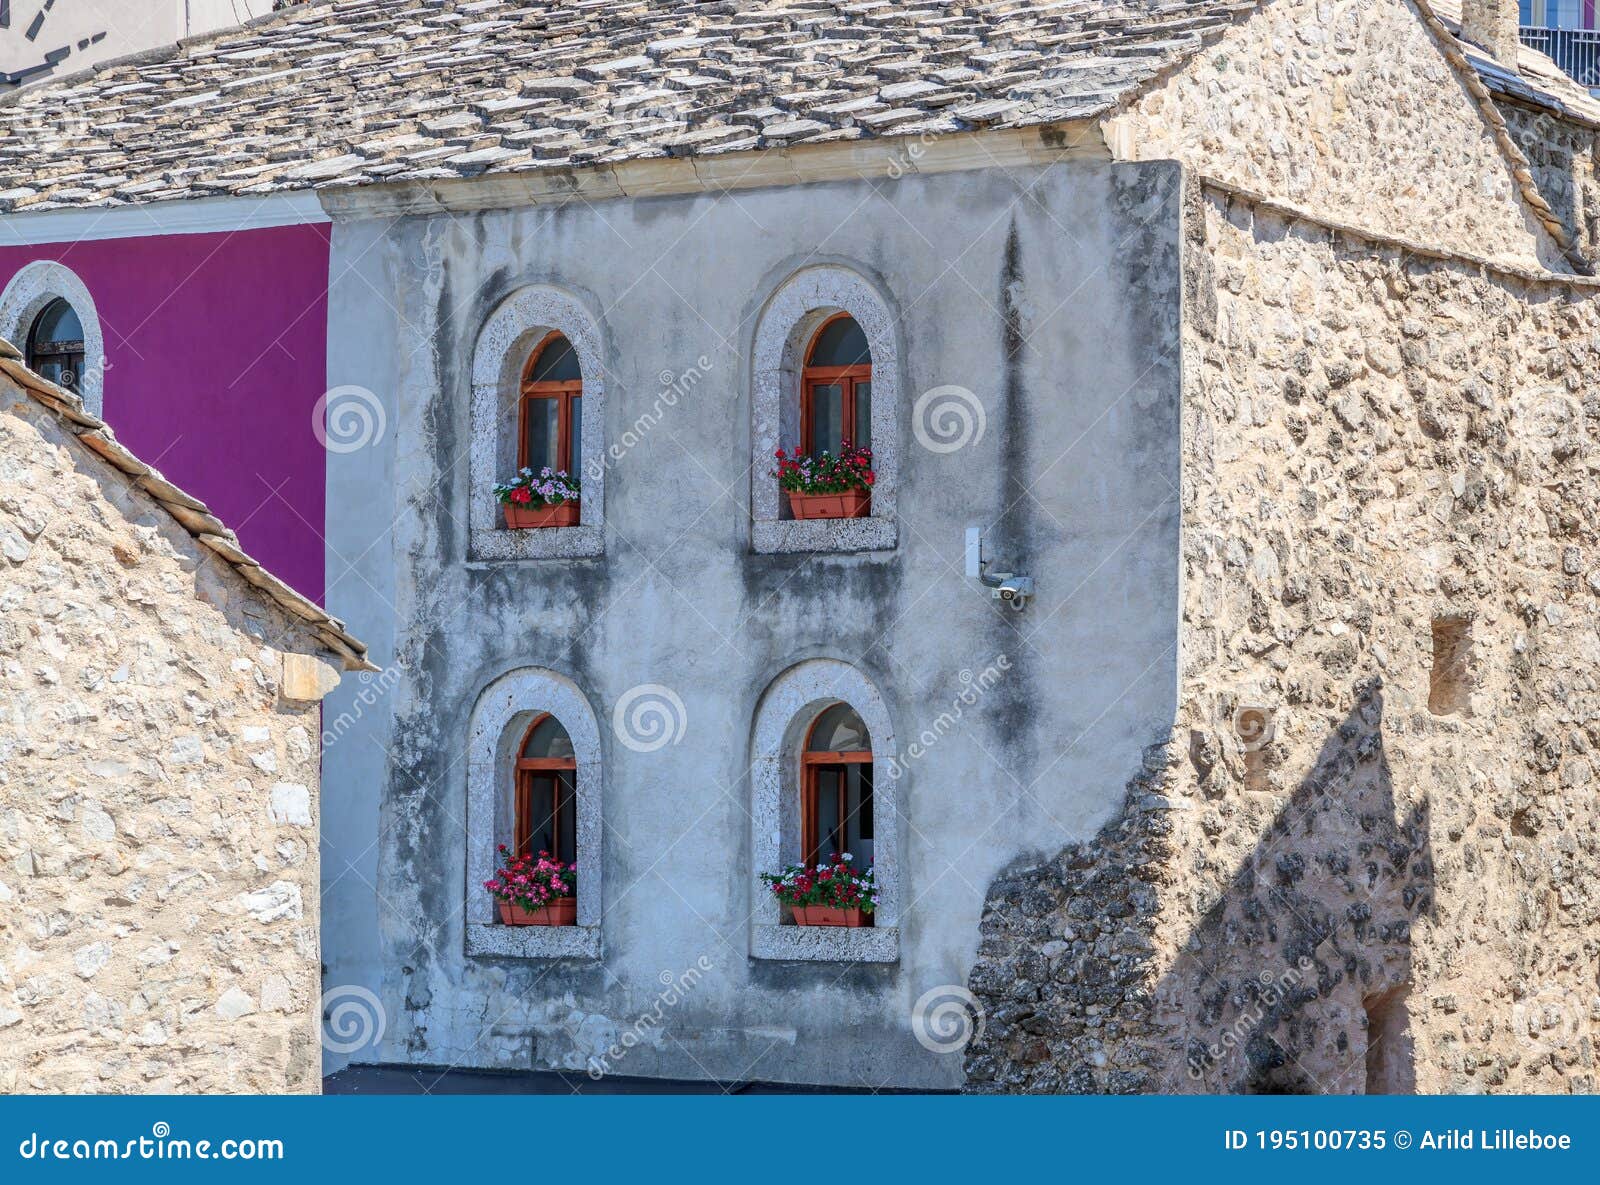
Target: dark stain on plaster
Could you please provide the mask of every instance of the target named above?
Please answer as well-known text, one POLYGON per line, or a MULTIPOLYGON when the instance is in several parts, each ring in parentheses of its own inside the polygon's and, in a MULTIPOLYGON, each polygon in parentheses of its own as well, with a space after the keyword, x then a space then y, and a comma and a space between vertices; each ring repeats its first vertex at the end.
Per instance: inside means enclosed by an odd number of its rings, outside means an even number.
MULTIPOLYGON (((1030 455, 1034 421, 1030 398, 1028 361, 1037 353, 1030 348, 1025 318, 1026 286, 1019 228, 1014 214, 1008 227, 998 279, 996 306, 1001 311, 1000 342, 1002 361, 1001 406, 998 427, 1001 434, 1001 464, 999 504, 1005 511, 985 535, 985 552, 1005 569, 1037 576, 1035 545, 1041 531, 1053 533, 1053 525, 1042 518, 1029 492, 1033 472, 1030 455)), ((1040 703, 1047 702, 1040 684, 1034 650, 1019 639, 1016 631, 1027 623, 1007 621, 1004 616, 1018 612, 991 601, 995 607, 988 628, 993 655, 1007 654, 1011 667, 980 704, 980 716, 988 723, 991 740, 1007 756, 1011 774, 1023 785, 1029 784, 1039 760, 1036 738, 1040 703)), ((1036 600, 1020 614, 1039 613, 1042 601, 1036 600)))
MULTIPOLYGON (((424 433, 439 482, 435 492, 409 494, 408 513, 419 527, 402 562, 401 580, 416 580, 411 618, 418 630, 403 645, 402 660, 410 672, 412 711, 396 719, 384 806, 393 868, 383 874, 387 889, 412 894, 395 909, 401 919, 460 918, 460 846, 440 839, 457 833, 465 812, 465 774, 457 758, 477 696, 494 678, 515 667, 539 665, 562 671, 582 687, 596 687, 585 645, 567 645, 570 637, 586 637, 600 606, 610 603, 611 573, 605 558, 466 566, 465 499, 471 496, 465 468, 457 462, 465 446, 470 399, 470 360, 461 355, 461 320, 481 324, 514 279, 504 267, 487 277, 460 311, 448 274, 435 302, 434 388, 446 394, 423 411, 424 433), (470 606, 483 623, 478 654, 463 655, 456 637, 462 605, 470 606), (546 632, 532 626, 542 605, 564 624, 546 632)), ((459 919, 450 926, 402 931, 390 943, 403 965, 401 988, 411 1028, 407 1049, 417 1057, 427 1052, 426 1018, 438 972, 469 980, 490 962, 507 970, 506 991, 533 992, 551 964, 518 960, 463 960, 459 919)), ((581 993, 603 994, 607 978, 598 966, 561 961, 556 967, 564 986, 581 993)), ((480 246, 484 236, 481 218, 471 223, 480 246)))
POLYGON ((870 998, 883 998, 878 994, 895 989, 899 976, 899 965, 852 962, 847 964, 838 963, 780 962, 751 959, 749 963, 749 981, 752 986, 764 990, 850 992, 866 992, 875 994, 870 998))
POLYGON ((897 605, 903 581, 903 558, 898 554, 795 554, 767 555, 747 553, 739 570, 747 602, 753 609, 744 627, 770 643, 808 620, 817 622, 819 638, 836 638, 852 630, 852 622, 861 622, 854 632, 876 639, 894 618, 894 612, 884 615, 882 607, 897 605), (865 614, 851 614, 850 608, 862 608, 865 614))

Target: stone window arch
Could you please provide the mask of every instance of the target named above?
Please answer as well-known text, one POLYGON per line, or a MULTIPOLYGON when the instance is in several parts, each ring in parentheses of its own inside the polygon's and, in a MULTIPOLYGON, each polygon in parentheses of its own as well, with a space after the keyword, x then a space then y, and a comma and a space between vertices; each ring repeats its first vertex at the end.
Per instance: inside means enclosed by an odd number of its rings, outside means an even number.
POLYGON ((574 294, 552 286, 538 285, 521 288, 498 304, 480 329, 473 349, 468 509, 469 558, 481 560, 598 556, 603 553, 605 454, 604 426, 605 390, 604 344, 598 320, 574 294), (518 469, 523 383, 529 361, 555 334, 569 343, 582 375, 582 403, 578 428, 579 455, 572 458, 582 484, 579 524, 575 526, 527 530, 505 530, 501 509, 492 492, 495 483, 509 478, 518 469))
POLYGON ((757 553, 876 550, 894 548, 901 448, 899 439, 901 372, 895 317, 887 300, 863 275, 840 265, 822 265, 798 271, 779 287, 760 312, 754 339, 752 370, 752 438, 755 457, 751 479, 752 547, 757 553), (797 521, 788 518, 770 463, 777 449, 795 449, 802 444, 801 404, 806 355, 820 328, 846 313, 865 333, 871 356, 871 435, 875 473, 871 518, 797 521))
POLYGON ((752 831, 752 956, 760 959, 895 962, 899 955, 898 920, 902 888, 898 802, 900 795, 894 731, 884 702, 874 683, 852 664, 832 659, 811 659, 790 668, 771 682, 758 704, 753 725, 750 776, 752 831), (873 860, 880 898, 872 927, 859 929, 805 928, 782 924, 781 907, 759 881, 761 872, 772 872, 802 859, 803 833, 804 749, 818 719, 841 703, 850 706, 871 735, 873 799, 873 860))
POLYGON ((56 261, 42 260, 28 264, 16 273, 0 294, 0 335, 24 351, 41 314, 57 300, 65 301, 82 325, 83 363, 76 387, 86 410, 97 416, 103 416, 105 359, 103 334, 95 303, 86 285, 71 269, 56 261))
POLYGON ((483 691, 473 708, 469 727, 467 772, 466 945, 467 954, 532 958, 600 958, 601 947, 602 889, 602 769, 599 725, 588 700, 569 678, 543 668, 524 668, 504 674, 483 691), (496 872, 498 844, 514 845, 517 819, 516 770, 518 756, 532 724, 547 715, 557 721, 570 739, 575 803, 575 852, 579 881, 576 926, 509 927, 498 924, 494 901, 482 886, 496 872))

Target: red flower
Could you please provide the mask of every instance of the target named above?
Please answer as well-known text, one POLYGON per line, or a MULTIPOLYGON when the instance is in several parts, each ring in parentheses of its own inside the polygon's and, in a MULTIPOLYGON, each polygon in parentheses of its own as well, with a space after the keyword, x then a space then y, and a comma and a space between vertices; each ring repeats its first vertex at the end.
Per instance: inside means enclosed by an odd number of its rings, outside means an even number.
POLYGON ((532 502, 532 495, 530 490, 526 487, 519 487, 511 492, 510 497, 510 501, 520 504, 526 504, 532 502))

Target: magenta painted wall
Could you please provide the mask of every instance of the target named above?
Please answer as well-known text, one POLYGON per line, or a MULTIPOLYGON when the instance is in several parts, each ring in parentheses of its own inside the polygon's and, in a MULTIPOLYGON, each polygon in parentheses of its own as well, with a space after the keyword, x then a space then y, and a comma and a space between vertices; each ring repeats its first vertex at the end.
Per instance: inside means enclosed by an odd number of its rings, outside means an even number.
POLYGON ((126 238, 44 246, 0 248, 0 288, 34 259, 57 260, 83 280, 95 302, 105 342, 104 416, 126 447, 211 507, 255 558, 307 596, 321 601, 324 589, 325 454, 313 430, 313 409, 325 390, 329 230, 325 224, 222 233, 126 238))

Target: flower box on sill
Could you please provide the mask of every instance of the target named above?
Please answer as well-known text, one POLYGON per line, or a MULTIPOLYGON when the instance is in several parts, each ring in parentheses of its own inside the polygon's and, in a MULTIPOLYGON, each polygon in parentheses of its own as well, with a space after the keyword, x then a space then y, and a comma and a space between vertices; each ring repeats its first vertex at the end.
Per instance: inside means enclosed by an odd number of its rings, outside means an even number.
POLYGON ((565 472, 543 467, 537 472, 527 467, 520 469, 513 479, 496 485, 493 492, 504 508, 506 525, 510 529, 521 529, 576 526, 580 521, 580 482, 565 472))
POLYGON ((576 499, 555 504, 529 505, 507 502, 503 504, 506 526, 513 530, 552 527, 569 527, 578 525, 580 517, 580 503, 576 499))
POLYGON ((569 896, 554 899, 537 908, 526 908, 518 904, 502 900, 498 902, 499 915, 501 924, 511 926, 568 926, 576 924, 576 897, 569 896))
POLYGON ((874 870, 869 866, 863 871, 856 867, 850 854, 845 852, 813 865, 789 865, 778 873, 762 873, 761 878, 783 906, 788 906, 796 926, 857 928, 870 927, 878 896, 874 870))
POLYGON ((786 491, 792 517, 797 520, 866 518, 870 515, 870 490, 858 489, 843 493, 823 494, 804 494, 786 491))
POLYGON ((787 497, 792 518, 799 520, 864 518, 870 515, 871 489, 875 482, 871 449, 855 448, 846 440, 837 458, 826 451, 813 455, 797 452, 791 455, 781 448, 774 453, 778 467, 772 472, 787 497))
POLYGON ((515 854, 503 843, 497 847, 502 865, 491 880, 484 882, 484 887, 497 902, 500 923, 509 926, 570 926, 576 924, 577 867, 551 856, 547 850, 536 854, 515 854))
POLYGON ((823 905, 799 905, 791 907, 795 926, 808 926, 858 928, 872 925, 870 918, 860 907, 842 908, 823 905))

